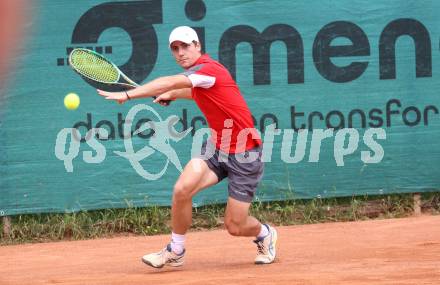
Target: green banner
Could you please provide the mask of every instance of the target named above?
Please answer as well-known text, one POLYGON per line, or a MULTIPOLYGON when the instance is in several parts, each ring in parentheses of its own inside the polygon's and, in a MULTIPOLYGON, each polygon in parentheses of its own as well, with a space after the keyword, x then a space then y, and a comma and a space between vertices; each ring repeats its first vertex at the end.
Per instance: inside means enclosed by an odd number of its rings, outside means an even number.
MULTIPOLYGON (((9 42, 12 34, 16 47, 3 44, 1 77, 0 112, 0 215, 47 212, 66 212, 114 207, 169 205, 174 184, 194 148, 206 138, 206 121, 194 102, 182 100, 163 107, 146 100, 136 100, 120 105, 104 100, 69 67, 67 57, 73 48, 81 47, 94 50, 115 62, 124 73, 138 83, 144 83, 157 77, 183 72, 174 60, 168 47, 168 35, 175 26, 188 25, 197 30, 205 52, 226 66, 237 82, 254 116, 255 123, 264 141, 265 174, 255 198, 263 201, 302 198, 436 191, 440 188, 440 147, 440 98, 439 1, 337 1, 210 1, 206 0, 172 1, 57 1, 42 0, 16 6, 21 17, 1 42, 9 42), (81 102, 77 110, 67 110, 62 102, 68 93, 77 93, 81 102), (177 138, 165 134, 170 127, 181 135, 177 138), (151 129, 135 132, 144 124, 152 125, 151 129)), ((227 196, 227 184, 222 183, 198 194, 194 199, 194 205, 224 202, 227 196)))

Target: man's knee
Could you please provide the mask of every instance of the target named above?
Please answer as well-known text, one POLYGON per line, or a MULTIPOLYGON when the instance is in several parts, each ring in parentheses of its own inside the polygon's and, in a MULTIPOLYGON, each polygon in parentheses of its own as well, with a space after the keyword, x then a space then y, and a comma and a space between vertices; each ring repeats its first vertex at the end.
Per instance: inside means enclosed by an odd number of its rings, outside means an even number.
POLYGON ((194 186, 190 184, 183 182, 178 181, 175 185, 173 191, 173 200, 176 202, 183 201, 187 201, 191 199, 194 186))

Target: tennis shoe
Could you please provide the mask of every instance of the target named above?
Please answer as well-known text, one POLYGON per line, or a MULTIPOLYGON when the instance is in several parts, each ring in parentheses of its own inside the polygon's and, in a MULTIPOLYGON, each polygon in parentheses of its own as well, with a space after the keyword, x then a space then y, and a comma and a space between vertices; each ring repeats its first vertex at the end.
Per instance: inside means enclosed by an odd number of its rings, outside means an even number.
POLYGON ((165 248, 158 252, 145 255, 142 257, 142 261, 147 264, 155 268, 161 268, 166 265, 168 266, 177 267, 183 265, 184 261, 184 259, 185 249, 181 254, 177 254, 175 253, 171 250, 171 246, 169 243, 165 248))
POLYGON ((258 237, 254 242, 257 246, 257 255, 255 259, 255 264, 269 264, 274 262, 276 255, 276 253, 277 231, 272 227, 266 224, 263 225, 268 228, 269 232, 269 233, 266 237, 259 239, 258 237))

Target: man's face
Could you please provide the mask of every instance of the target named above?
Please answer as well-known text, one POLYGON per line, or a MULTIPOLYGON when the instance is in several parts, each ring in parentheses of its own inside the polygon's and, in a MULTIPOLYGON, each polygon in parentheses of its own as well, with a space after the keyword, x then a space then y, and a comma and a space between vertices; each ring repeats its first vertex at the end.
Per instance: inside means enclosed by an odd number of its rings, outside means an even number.
POLYGON ((173 55, 177 63, 178 64, 185 69, 186 69, 192 66, 201 55, 201 48, 199 43, 195 42, 189 44, 179 41, 174 41, 170 46, 173 55))

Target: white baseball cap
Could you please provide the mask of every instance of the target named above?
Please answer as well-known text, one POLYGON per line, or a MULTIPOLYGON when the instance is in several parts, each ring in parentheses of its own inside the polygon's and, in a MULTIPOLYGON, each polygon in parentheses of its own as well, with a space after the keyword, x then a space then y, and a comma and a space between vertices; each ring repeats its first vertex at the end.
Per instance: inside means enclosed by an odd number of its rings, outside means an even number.
POLYGON ((194 41, 199 42, 199 39, 197 34, 195 30, 188 26, 180 26, 173 29, 174 30, 170 33, 169 40, 169 45, 170 45, 175 41, 180 41, 189 44, 193 42, 194 41))

